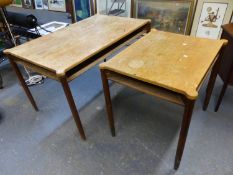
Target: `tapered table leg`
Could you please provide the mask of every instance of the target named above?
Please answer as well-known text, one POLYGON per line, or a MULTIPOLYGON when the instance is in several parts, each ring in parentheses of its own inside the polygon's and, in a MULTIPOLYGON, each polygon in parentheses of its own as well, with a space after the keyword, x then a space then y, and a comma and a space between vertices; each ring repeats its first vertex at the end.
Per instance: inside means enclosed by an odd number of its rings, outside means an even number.
POLYGON ((225 48, 222 48, 221 52, 214 66, 213 66, 211 74, 209 80, 208 85, 206 90, 206 94, 204 102, 203 109, 205 111, 207 109, 211 96, 214 86, 217 76, 219 69, 221 65, 223 52, 224 52, 225 48))
POLYGON ((206 94, 204 102, 203 109, 205 111, 207 109, 211 96, 213 90, 217 75, 217 71, 213 68, 213 69, 211 73, 210 77, 206 91, 206 94))
POLYGON ((2 77, 0 72, 0 89, 4 88, 3 87, 3 82, 2 77))
POLYGON ((20 83, 24 90, 27 96, 35 110, 38 111, 38 108, 32 95, 27 85, 26 84, 24 79, 17 65, 13 60, 9 59, 10 62, 14 70, 15 71, 20 83))
POLYGON ((106 74, 104 70, 101 70, 101 74, 103 87, 105 98, 106 106, 108 117, 109 124, 112 136, 115 136, 115 132, 114 119, 113 115, 112 106, 110 92, 109 87, 108 80, 106 76, 106 74))
POLYGON ((228 84, 227 82, 224 82, 224 84, 222 88, 221 92, 216 105, 215 108, 215 112, 217 112, 221 103, 227 88, 228 84))
POLYGON ((65 94, 69 105, 74 119, 77 127, 79 131, 80 135, 83 140, 86 140, 86 138, 84 130, 78 113, 73 97, 67 81, 66 77, 61 77, 60 80, 61 83, 65 94))
POLYGON ((182 121, 180 133, 179 138, 176 154, 174 168, 175 169, 177 170, 179 167, 183 153, 188 132, 191 119, 194 106, 195 102, 196 101, 186 99, 184 113, 182 121))

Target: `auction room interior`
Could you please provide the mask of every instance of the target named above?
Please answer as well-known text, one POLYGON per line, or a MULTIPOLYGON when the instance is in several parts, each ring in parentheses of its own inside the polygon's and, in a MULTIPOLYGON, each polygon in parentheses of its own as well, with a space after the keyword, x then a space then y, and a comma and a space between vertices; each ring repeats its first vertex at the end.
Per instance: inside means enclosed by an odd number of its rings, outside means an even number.
POLYGON ((0 175, 233 175, 233 170, 233 65, 233 0, 228 0, 0 0, 0 175))

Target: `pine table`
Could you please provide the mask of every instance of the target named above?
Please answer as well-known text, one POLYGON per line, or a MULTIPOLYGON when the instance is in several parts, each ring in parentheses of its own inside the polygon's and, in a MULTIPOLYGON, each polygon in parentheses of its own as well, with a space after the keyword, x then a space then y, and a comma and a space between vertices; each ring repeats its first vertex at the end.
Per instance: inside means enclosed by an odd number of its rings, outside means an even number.
POLYGON ((29 89, 26 84, 20 71, 16 63, 21 64, 52 79, 59 81, 62 86, 78 129, 82 139, 86 139, 83 127, 70 89, 68 83, 90 68, 97 64, 118 49, 127 44, 133 39, 146 32, 150 32, 150 20, 135 19, 118 17, 112 16, 96 15, 82 21, 71 25, 58 31, 31 41, 11 49, 8 49, 4 51, 11 63, 24 90, 35 110, 38 110, 37 106, 29 89))
POLYGON ((111 80, 153 96, 157 97, 176 104, 184 106, 184 111, 178 143, 175 161, 174 169, 178 169, 182 156, 195 102, 198 97, 198 92, 209 71, 216 61, 223 47, 228 42, 225 40, 215 40, 203 39, 159 31, 152 29, 151 32, 133 44, 110 60, 105 63, 100 64, 101 73, 109 122, 112 135, 115 136, 115 129, 108 80, 111 80))

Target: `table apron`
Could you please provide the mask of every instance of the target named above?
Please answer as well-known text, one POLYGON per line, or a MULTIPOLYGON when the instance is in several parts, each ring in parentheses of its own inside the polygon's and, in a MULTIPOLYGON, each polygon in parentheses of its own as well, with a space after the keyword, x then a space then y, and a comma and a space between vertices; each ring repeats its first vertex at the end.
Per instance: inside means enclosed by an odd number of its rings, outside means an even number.
POLYGON ((59 81, 59 77, 57 77, 57 75, 55 71, 49 70, 42 67, 28 62, 11 55, 7 55, 7 57, 15 62, 20 64, 36 72, 46 76, 52 79, 59 81))

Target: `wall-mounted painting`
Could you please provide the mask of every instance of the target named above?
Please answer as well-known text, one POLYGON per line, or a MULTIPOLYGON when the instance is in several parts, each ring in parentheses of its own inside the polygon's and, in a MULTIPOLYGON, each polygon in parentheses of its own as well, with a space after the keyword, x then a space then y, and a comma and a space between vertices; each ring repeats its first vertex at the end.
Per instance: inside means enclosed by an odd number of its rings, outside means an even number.
POLYGON ((151 19, 152 24, 152 28, 155 28, 159 30, 176 33, 183 34, 189 34, 191 29, 192 18, 193 14, 194 0, 185 0, 181 1, 177 0, 137 0, 135 4, 136 8, 135 13, 137 18, 150 19, 151 19))
POLYGON ((11 6, 20 7, 22 7, 22 1, 20 0, 13 0, 11 6))
POLYGON ((52 11, 55 11, 66 12, 66 5, 65 0, 48 0, 48 9, 52 11))
POLYGON ((22 4, 24 8, 33 9, 34 9, 34 1, 32 0, 22 0, 22 4))
POLYGON ((230 22, 233 9, 233 1, 231 0, 199 0, 198 3, 194 21, 193 25, 192 32, 191 34, 194 36, 203 38, 216 39, 220 38, 222 30, 221 27, 222 25, 230 22))
POLYGON ((130 10, 132 10, 131 6, 132 0, 97 0, 96 3, 97 8, 97 12, 98 14, 111 15, 116 16, 131 17, 132 11, 130 10))
POLYGON ((74 0, 75 7, 75 11, 74 9, 75 13, 76 21, 80 21, 84 19, 89 17, 90 15, 90 4, 89 0, 74 0))
POLYGON ((41 0, 34 0, 35 2, 35 9, 43 9, 43 1, 41 0))

